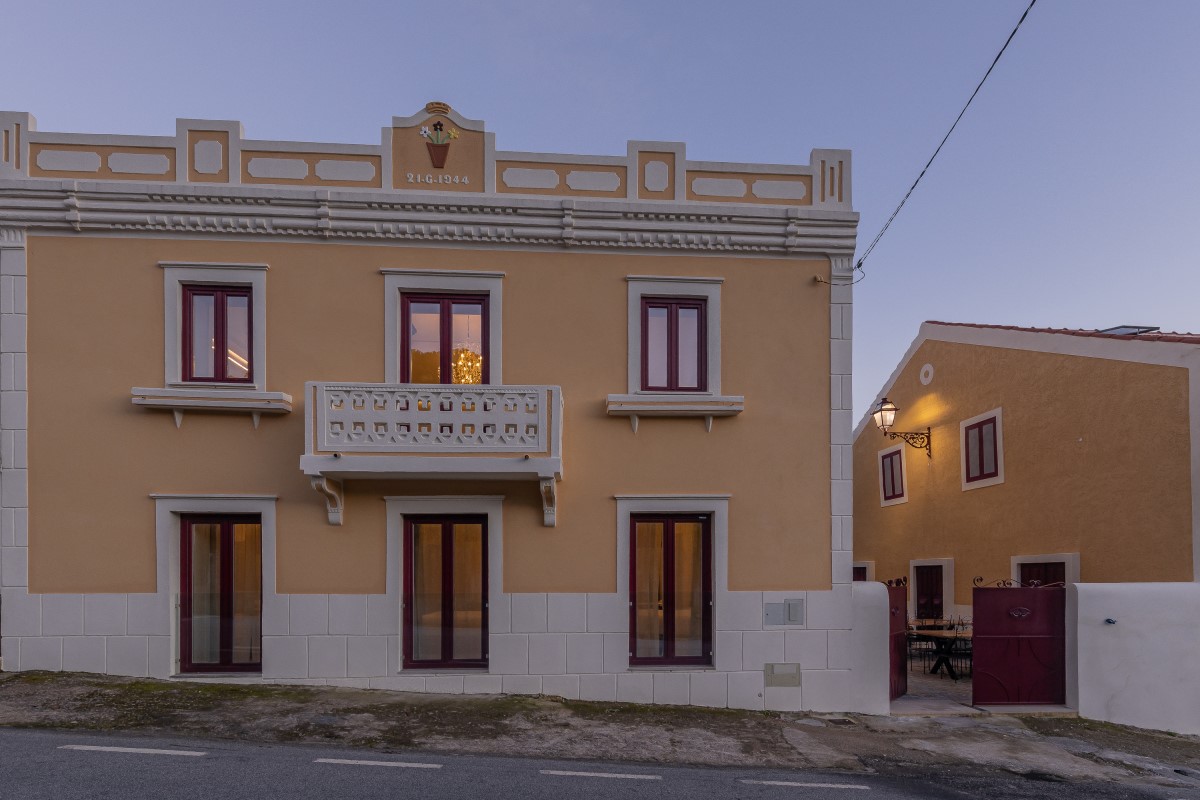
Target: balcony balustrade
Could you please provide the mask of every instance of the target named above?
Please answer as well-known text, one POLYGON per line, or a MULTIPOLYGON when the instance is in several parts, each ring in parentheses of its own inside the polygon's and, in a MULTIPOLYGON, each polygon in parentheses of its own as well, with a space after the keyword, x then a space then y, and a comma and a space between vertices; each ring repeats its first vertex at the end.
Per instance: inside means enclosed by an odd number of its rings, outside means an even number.
POLYGON ((386 384, 310 382, 306 384, 306 443, 300 466, 317 490, 325 495, 331 524, 340 524, 343 510, 342 482, 349 478, 538 480, 543 503, 545 525, 554 526, 556 483, 562 476, 562 390, 556 386, 386 384))

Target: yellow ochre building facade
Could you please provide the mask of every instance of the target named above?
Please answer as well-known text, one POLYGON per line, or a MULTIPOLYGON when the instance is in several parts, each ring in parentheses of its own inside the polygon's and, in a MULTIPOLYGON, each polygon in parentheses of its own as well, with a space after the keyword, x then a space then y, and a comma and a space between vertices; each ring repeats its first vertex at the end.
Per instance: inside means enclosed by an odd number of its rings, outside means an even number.
POLYGON ((809 164, 790 166, 688 161, 682 143, 632 141, 622 157, 497 152, 493 133, 438 102, 392 121, 375 146, 246 140, 238 122, 179 120, 173 137, 41 133, 28 113, 0 112, 0 633, 4 668, 317 683, 449 693, 540 693, 589 699, 781 709, 870 710, 887 701, 881 654, 882 588, 851 585, 850 271, 856 233, 847 150, 814 150, 809 164))

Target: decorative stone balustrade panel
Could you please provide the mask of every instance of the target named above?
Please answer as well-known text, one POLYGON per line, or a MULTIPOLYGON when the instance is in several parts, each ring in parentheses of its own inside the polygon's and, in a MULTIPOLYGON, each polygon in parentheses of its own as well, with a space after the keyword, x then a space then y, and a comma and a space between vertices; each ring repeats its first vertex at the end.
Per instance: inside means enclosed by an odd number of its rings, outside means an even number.
POLYGON ((542 452, 548 451, 548 414, 555 389, 545 386, 451 386, 352 384, 320 384, 315 394, 317 450, 349 453, 542 452))

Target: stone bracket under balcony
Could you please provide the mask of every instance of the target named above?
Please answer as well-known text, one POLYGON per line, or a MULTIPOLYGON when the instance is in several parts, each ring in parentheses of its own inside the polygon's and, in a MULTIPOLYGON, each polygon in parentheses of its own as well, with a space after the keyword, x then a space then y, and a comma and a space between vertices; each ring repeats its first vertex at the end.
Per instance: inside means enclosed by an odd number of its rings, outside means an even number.
POLYGON ((306 442, 300 466, 316 490, 325 497, 330 524, 341 525, 344 508, 344 481, 358 479, 530 480, 538 482, 546 527, 556 524, 556 484, 562 477, 562 395, 558 386, 434 385, 307 382, 305 390, 306 442))

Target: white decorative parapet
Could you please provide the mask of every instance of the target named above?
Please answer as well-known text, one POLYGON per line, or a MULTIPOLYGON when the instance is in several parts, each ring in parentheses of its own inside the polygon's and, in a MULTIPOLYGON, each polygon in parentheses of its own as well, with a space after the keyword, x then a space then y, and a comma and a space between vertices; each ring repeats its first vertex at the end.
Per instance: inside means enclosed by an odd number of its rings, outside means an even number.
POLYGON ((340 524, 342 509, 342 480, 355 478, 458 479, 530 479, 539 481, 547 526, 555 525, 555 482, 562 478, 562 396, 558 386, 521 386, 331 383, 306 383, 306 444, 300 467, 327 500, 331 524, 340 524))

